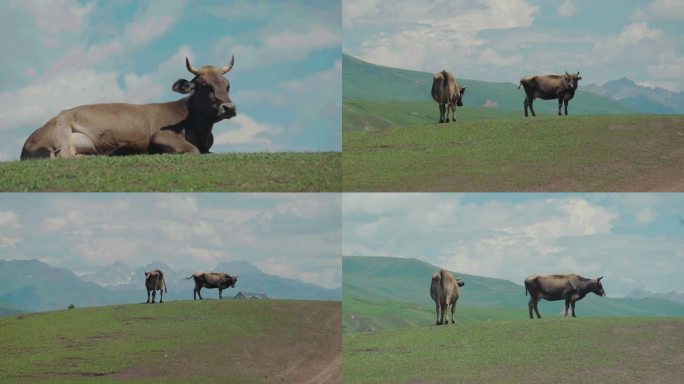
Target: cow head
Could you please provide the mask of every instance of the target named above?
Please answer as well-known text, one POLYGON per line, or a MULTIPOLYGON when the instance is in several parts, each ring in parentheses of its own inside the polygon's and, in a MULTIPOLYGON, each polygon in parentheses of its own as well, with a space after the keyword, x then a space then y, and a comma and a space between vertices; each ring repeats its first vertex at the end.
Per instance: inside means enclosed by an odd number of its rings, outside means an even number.
POLYGON ((575 90, 577 89, 578 85, 578 81, 582 79, 582 78, 579 71, 575 74, 569 74, 566 70, 565 75, 562 76, 563 83, 566 89, 575 90))
POLYGON ((460 87, 460 93, 459 97, 457 101, 457 106, 463 106, 463 105, 462 101, 463 97, 466 87, 460 87))
POLYGON ((465 284, 465 282, 461 279, 456 279, 457 283, 457 284, 459 287, 463 287, 465 284))
POLYGON ((606 293, 603 288, 601 283, 601 279, 604 277, 602 276, 596 279, 596 283, 594 288, 592 291, 597 295, 602 296, 606 296, 606 293))
POLYGON ((234 57, 232 57, 230 63, 223 67, 204 66, 200 68, 194 68, 186 57, 186 67, 189 72, 196 76, 190 81, 181 78, 174 83, 172 89, 176 92, 184 94, 192 94, 190 98, 190 107, 192 112, 197 114, 204 119, 211 122, 217 122, 223 119, 230 119, 236 115, 236 108, 229 96, 230 85, 229 80, 223 76, 232 69, 234 62, 234 57))
POLYGON ((236 283, 237 283, 238 277, 237 275, 235 276, 230 277, 230 287, 234 288, 236 283))

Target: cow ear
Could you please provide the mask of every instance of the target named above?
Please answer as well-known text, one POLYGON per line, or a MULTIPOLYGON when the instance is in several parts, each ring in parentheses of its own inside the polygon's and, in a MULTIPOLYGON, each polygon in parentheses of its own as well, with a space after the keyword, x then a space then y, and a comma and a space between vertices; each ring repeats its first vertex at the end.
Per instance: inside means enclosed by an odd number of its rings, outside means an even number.
POLYGON ((188 81, 184 79, 179 79, 173 84, 172 89, 174 91, 183 94, 187 94, 193 91, 195 86, 194 82, 188 81))
POLYGON ((604 277, 602 276, 598 278, 597 277, 597 282, 601 282, 599 281, 604 277))

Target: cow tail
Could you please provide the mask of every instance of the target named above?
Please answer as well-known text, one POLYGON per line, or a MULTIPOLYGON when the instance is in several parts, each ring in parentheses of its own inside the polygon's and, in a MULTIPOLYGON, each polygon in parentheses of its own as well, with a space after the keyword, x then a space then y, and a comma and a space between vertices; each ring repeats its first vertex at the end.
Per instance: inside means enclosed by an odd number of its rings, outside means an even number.
POLYGON ((519 90, 520 89, 522 85, 522 81, 520 81, 519 84, 520 85, 516 88, 519 90))
POLYGON ((167 289, 165 281, 165 279, 163 279, 164 287, 164 292, 167 293, 167 289))
POLYGON ((186 279, 191 279, 195 276, 188 276, 190 277, 186 277, 186 279))

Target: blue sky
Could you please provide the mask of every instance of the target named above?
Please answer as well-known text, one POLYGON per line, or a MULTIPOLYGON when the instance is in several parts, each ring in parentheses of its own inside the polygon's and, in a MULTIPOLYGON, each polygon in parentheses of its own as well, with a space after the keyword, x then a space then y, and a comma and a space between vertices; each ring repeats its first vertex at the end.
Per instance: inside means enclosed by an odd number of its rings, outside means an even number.
POLYGON ((189 57, 194 65, 225 65, 235 54, 235 66, 227 76, 231 82, 231 97, 238 109, 238 116, 214 126, 215 143, 213 152, 246 151, 336 151, 341 149, 341 6, 339 1, 255 1, 249 0, 219 1, 159 0, 154 1, 56 0, 52 1, 11 0, 0 2, 0 50, 4 53, 0 68, 0 160, 17 159, 27 136, 61 110, 84 104, 107 102, 149 103, 176 100, 183 96, 170 90, 176 79, 193 77, 185 68, 185 56, 189 57))
POLYGON ((601 83, 626 76, 644 86, 657 86, 684 92, 684 2, 679 0, 547 0, 437 0, 428 2, 419 0, 344 0, 343 5, 343 51, 372 63, 431 72, 447 69, 452 70, 456 77, 516 83, 524 75, 581 71, 584 80, 579 84, 601 83))
POLYGON ((340 231, 340 194, 210 194, 95 193, 89 194, 5 194, 0 198, 0 259, 38 259, 53 266, 68 268, 78 273, 93 272, 118 260, 137 268, 155 261, 161 261, 175 269, 211 270, 221 261, 243 260, 251 263, 268 273, 333 288, 341 286, 340 231))
POLYGON ((434 265, 458 272, 506 279, 520 284, 528 274, 577 273, 587 277, 605 276, 604 285, 609 296, 625 296, 635 289, 643 289, 655 292, 684 291, 684 193, 543 194, 529 193, 428 194, 379 194, 345 193, 342 198, 342 254, 352 256, 384 256, 418 258, 434 265))

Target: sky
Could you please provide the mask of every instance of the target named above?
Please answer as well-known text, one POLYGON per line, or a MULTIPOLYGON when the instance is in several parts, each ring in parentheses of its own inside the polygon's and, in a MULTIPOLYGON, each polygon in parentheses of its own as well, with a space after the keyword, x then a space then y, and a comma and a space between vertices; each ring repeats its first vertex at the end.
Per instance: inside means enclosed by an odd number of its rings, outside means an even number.
POLYGON ((684 291, 684 193, 539 194, 535 193, 421 194, 402 193, 398 194, 345 193, 342 198, 342 254, 346 256, 381 256, 415 258, 455 272, 505 279, 521 285, 527 275, 537 274, 576 273, 589 278, 604 276, 603 284, 608 296, 619 297, 627 295, 635 289, 657 292, 684 291))
POLYGON ((657 86, 676 91, 684 91, 684 0, 545 0, 437 0, 428 2, 420 0, 344 0, 343 5, 343 51, 368 62, 388 66, 432 72, 449 69, 459 78, 517 83, 521 77, 534 74, 559 74, 565 72, 580 72, 583 79, 579 85, 593 83, 601 84, 625 76, 641 85, 652 87, 657 86))
POLYGON ((108 102, 146 103, 172 101, 184 97, 170 89, 177 79, 193 79, 185 67, 185 56, 197 67, 204 65, 224 66, 235 56, 235 65, 227 75, 231 83, 230 95, 238 110, 238 116, 214 125, 214 152, 253 151, 340 151, 341 144, 341 1, 289 0, 258 1, 160 0, 145 1, 129 0, 7 0, 0 2, 0 51, 4 53, 0 65, 0 160, 17 160, 26 137, 60 111, 80 105, 108 102))
POLYGON ((341 287, 340 228, 340 194, 291 194, 203 194, 105 193, 77 194, 46 193, 42 194, 5 193, 0 200, 0 260, 37 259, 54 267, 68 268, 78 274, 94 272, 107 265, 120 261, 132 267, 140 267, 156 261, 161 261, 174 269, 211 270, 221 261, 248 261, 266 273, 299 280, 329 288, 341 287))

